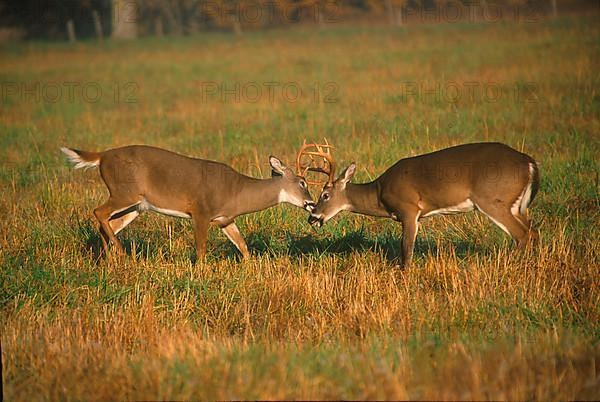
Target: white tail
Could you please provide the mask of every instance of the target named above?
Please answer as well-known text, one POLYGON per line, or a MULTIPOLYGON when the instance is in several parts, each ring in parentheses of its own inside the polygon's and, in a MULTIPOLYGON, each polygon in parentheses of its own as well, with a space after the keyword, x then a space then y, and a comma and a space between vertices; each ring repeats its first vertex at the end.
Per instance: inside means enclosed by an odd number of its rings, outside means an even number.
POLYGON ((65 154, 70 162, 74 164, 74 168, 77 169, 85 168, 86 169, 99 166, 100 161, 99 157, 95 159, 90 160, 86 160, 79 154, 77 150, 72 149, 65 147, 60 147, 61 151, 65 154))
MULTIPOLYGON (((529 175, 530 179, 523 193, 519 209, 520 215, 526 215, 528 206, 530 205, 533 200, 534 195, 534 184, 537 186, 536 182, 539 182, 539 178, 537 176, 539 175, 538 168, 536 164, 530 161, 529 166, 529 175)), ((537 188, 535 190, 537 193, 537 188)))

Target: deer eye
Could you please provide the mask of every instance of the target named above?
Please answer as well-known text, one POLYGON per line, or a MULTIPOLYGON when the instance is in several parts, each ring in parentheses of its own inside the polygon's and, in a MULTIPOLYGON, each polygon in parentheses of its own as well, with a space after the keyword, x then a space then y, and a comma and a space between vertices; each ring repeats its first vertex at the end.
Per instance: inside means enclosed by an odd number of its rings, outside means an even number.
POLYGON ((321 198, 325 201, 327 201, 330 197, 329 193, 324 193, 321 198))
POLYGON ((303 180, 300 181, 300 186, 304 188, 308 187, 307 186, 307 183, 303 180))

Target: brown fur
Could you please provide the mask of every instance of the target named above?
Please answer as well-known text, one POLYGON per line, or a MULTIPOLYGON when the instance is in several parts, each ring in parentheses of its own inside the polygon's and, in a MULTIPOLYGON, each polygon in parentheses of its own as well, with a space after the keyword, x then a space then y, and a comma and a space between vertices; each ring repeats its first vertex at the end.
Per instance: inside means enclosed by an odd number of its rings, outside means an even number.
POLYGON ((403 265, 408 266, 411 261, 419 220, 428 214, 461 212, 459 206, 465 211, 471 208, 481 210, 516 240, 519 245, 525 245, 530 235, 531 223, 528 217, 520 212, 520 208, 514 213, 514 205, 524 203, 524 209, 530 204, 539 188, 539 171, 534 159, 501 143, 475 143, 461 145, 414 157, 402 159, 388 169, 373 182, 364 184, 349 184, 356 166, 352 163, 333 184, 325 187, 309 221, 323 223, 343 209, 360 214, 393 218, 403 224, 403 265), (527 186, 531 186, 528 199, 523 199, 527 186))
POLYGON ((63 149, 73 163, 84 164, 99 161, 100 174, 110 193, 108 200, 93 211, 99 223, 105 250, 110 242, 121 252, 122 247, 115 234, 129 224, 141 213, 149 209, 177 216, 190 217, 193 221, 197 252, 199 256, 205 255, 208 226, 212 223, 217 224, 245 257, 249 256, 246 244, 234 222, 237 216, 265 209, 281 202, 280 195, 284 190, 289 196, 287 201, 299 207, 310 209, 313 203, 303 178, 296 175, 276 158, 270 157, 271 166, 277 174, 266 180, 248 177, 222 163, 188 157, 162 149, 148 146, 134 145, 109 150, 99 153, 68 149, 63 149))

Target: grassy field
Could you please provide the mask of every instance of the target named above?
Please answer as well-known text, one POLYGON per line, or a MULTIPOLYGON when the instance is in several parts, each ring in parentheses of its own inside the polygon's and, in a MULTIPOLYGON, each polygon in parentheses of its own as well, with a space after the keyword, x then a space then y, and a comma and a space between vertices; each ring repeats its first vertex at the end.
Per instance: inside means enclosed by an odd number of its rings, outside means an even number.
POLYGON ((239 38, 218 32, 180 39, 143 39, 129 43, 25 43, 1 49, 0 172, 0 317, 5 398, 11 400, 152 399, 598 399, 600 395, 600 239, 598 186, 600 170, 600 30, 596 16, 565 18, 531 23, 409 25, 404 28, 334 25, 317 32, 302 28, 251 33, 239 38), (306 212, 284 205, 237 219, 253 256, 243 262, 232 244, 216 228, 210 231, 207 261, 195 263, 191 222, 146 213, 120 235, 131 256, 99 258, 100 240, 92 210, 108 195, 95 170, 74 172, 59 153, 60 145, 94 151, 134 143, 152 144, 190 155, 223 161, 248 174, 267 177, 270 153, 291 164, 303 138, 318 140, 325 136, 334 144, 340 165, 357 161, 356 182, 371 180, 400 158, 466 142, 499 140, 530 154, 540 162, 542 185, 530 212, 541 233, 540 247, 518 253, 504 234, 479 213, 424 220, 411 269, 397 269, 401 226, 391 221, 344 214, 318 231, 308 226, 306 212), (240 83, 240 100, 211 93, 223 83, 230 89, 240 83), (264 83, 276 82, 272 103, 264 83), (266 89, 257 101, 255 92, 250 82, 266 89), (298 86, 304 95, 292 103, 298 86))

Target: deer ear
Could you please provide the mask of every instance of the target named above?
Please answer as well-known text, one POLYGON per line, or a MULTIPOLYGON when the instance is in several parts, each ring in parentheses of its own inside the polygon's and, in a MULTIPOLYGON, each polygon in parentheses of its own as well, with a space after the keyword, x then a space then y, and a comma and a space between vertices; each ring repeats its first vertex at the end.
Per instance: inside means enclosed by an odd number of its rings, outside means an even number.
POLYGON ((356 165, 353 161, 340 175, 337 180, 344 188, 348 182, 350 182, 354 175, 356 170, 356 165))
POLYGON ((273 156, 269 156, 269 162, 271 167, 274 172, 280 175, 284 175, 287 168, 279 159, 273 156))

